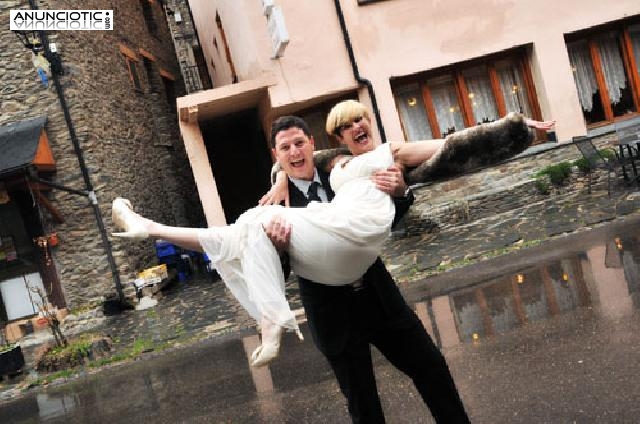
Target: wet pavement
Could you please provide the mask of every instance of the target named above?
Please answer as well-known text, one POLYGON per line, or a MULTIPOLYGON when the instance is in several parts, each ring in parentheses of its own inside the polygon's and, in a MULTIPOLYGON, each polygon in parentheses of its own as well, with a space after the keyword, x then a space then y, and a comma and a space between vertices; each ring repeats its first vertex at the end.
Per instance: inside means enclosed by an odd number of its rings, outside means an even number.
MULTIPOLYGON (((597 228, 556 238, 542 244, 422 280, 400 283, 405 296, 445 354, 472 422, 481 423, 581 422, 636 423, 640 414, 639 360, 640 331, 640 215, 634 213, 597 228)), ((280 358, 267 368, 255 370, 248 367, 247 356, 258 342, 250 320, 227 299, 220 283, 199 281, 168 292, 160 302, 168 307, 122 315, 112 330, 121 337, 152 337, 158 340, 175 338, 208 327, 216 337, 157 353, 152 352, 132 363, 112 366, 97 373, 85 374, 64 384, 35 389, 21 397, 0 403, 0 422, 162 422, 284 422, 335 423, 350 422, 343 399, 328 365, 313 345, 305 324, 302 328, 307 340, 300 344, 293 334, 286 334, 280 358), (207 308, 210 315, 173 324, 170 317, 196 311, 207 308), (185 300, 206 289, 195 306, 185 300)), ((387 419, 391 423, 428 423, 433 421, 410 381, 374 352, 378 383, 387 419)))

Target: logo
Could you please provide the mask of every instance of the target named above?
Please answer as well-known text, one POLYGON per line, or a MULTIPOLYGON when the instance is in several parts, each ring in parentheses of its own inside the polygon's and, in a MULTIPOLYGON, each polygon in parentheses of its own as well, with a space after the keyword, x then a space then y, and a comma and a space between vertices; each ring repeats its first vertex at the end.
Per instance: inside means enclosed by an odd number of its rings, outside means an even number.
POLYGON ((113 10, 10 10, 10 30, 15 31, 32 31, 49 30, 53 31, 68 30, 113 30, 113 10))

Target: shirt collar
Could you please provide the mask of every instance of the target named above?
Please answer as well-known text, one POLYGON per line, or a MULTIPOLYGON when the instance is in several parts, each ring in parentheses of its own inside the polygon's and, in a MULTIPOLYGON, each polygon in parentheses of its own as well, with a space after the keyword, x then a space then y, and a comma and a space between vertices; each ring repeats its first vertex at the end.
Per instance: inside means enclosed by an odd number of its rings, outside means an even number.
POLYGON ((321 180, 317 171, 314 167, 314 175, 313 180, 305 180, 289 177, 293 183, 306 197, 310 186, 312 182, 318 182, 320 185, 318 189, 318 194, 322 201, 328 201, 327 195, 321 180))
POLYGON ((293 183, 300 191, 306 195, 310 186, 312 182, 316 182, 320 183, 322 188, 322 182, 317 171, 318 170, 314 168, 314 175, 313 180, 306 180, 290 177, 290 179, 293 183))

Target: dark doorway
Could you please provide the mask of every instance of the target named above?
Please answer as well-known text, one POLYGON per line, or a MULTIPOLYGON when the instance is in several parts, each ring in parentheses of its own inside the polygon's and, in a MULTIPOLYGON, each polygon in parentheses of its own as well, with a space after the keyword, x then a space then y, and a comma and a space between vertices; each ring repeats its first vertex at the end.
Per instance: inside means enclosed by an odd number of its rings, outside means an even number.
POLYGON ((272 164, 271 156, 260 123, 256 109, 251 109, 215 119, 201 124, 201 130, 227 222, 232 224, 242 212, 256 205, 259 199, 270 187, 269 177, 272 164))

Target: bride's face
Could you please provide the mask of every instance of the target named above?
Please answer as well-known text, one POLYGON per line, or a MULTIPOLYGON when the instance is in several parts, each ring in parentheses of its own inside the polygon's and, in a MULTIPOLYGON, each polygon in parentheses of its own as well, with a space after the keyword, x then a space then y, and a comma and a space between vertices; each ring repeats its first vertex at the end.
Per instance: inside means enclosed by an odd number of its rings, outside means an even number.
POLYGON ((372 150, 378 145, 372 137, 371 132, 371 124, 368 118, 364 116, 356 116, 347 123, 340 126, 339 131, 338 140, 345 145, 353 155, 358 155, 372 150))
POLYGON ((284 171, 291 177, 306 180, 312 180, 314 175, 314 165, 313 160, 314 144, 313 137, 308 137, 300 128, 292 127, 291 128, 278 132, 275 138, 275 147, 273 150, 274 155, 284 171))

